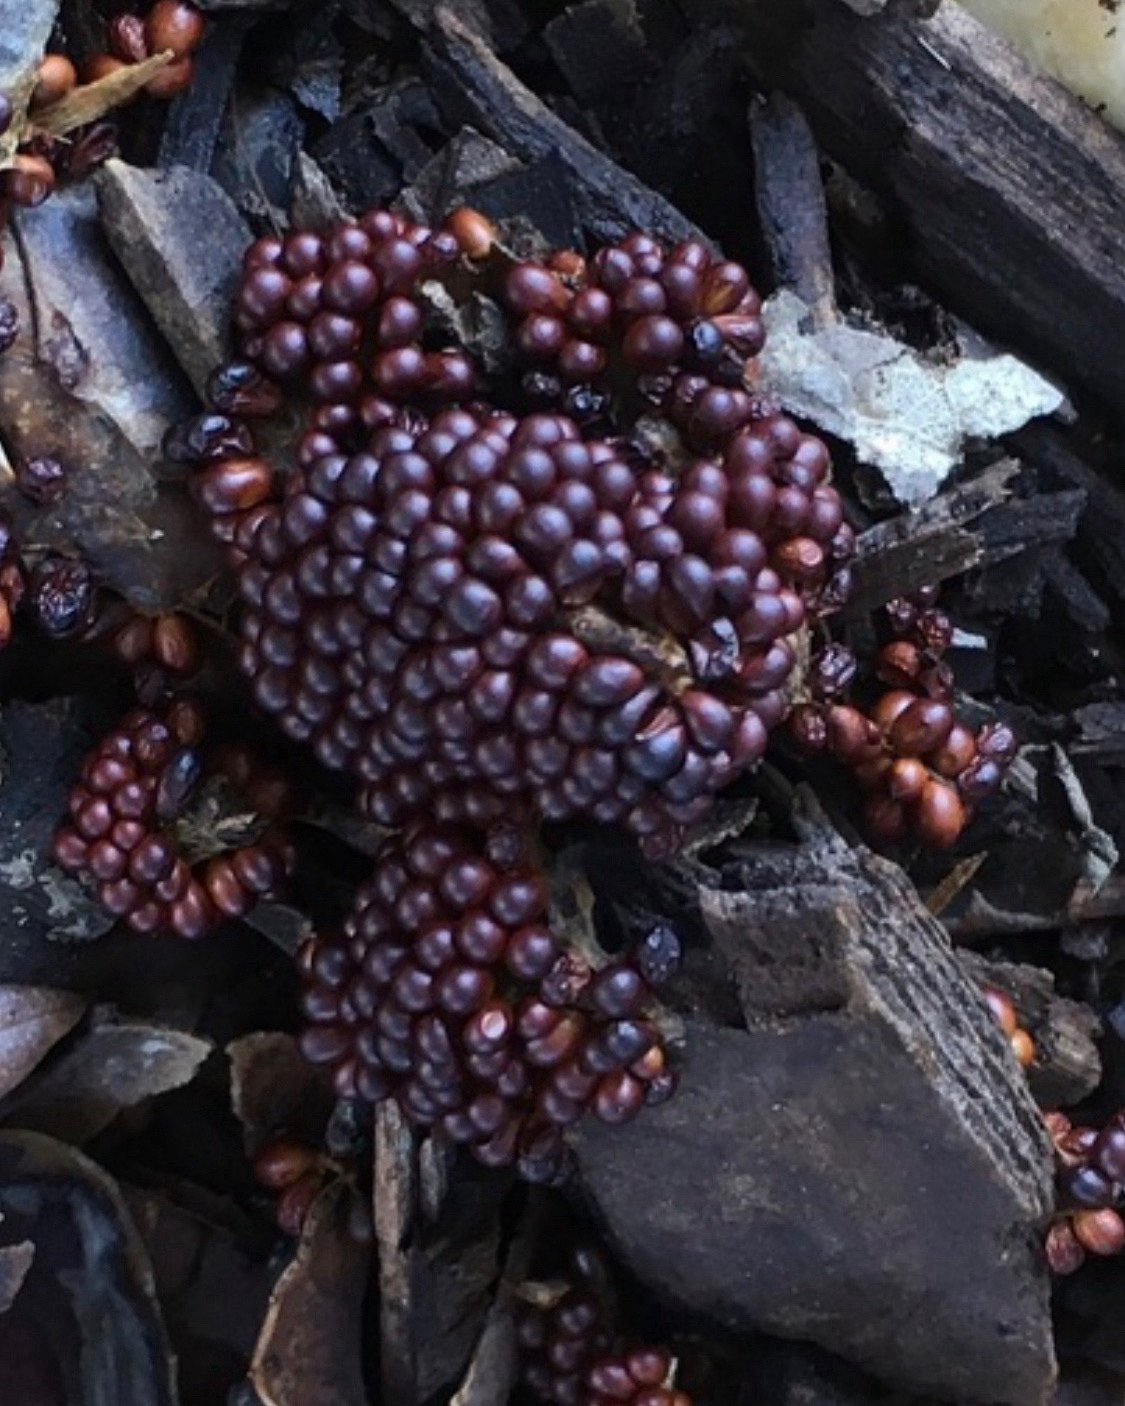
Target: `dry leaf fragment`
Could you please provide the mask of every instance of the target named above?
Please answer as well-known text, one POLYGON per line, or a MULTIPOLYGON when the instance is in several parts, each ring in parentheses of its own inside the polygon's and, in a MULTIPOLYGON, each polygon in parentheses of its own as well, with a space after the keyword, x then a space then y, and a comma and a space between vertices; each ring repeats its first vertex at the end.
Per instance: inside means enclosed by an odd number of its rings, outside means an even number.
POLYGON ((138 1023, 118 1023, 107 1017, 93 1025, 70 1049, 33 1080, 21 1087, 5 1109, 7 1120, 78 1145, 106 1128, 121 1111, 190 1082, 213 1047, 211 1042, 179 1030, 138 1023))
POLYGON ((325 1188, 313 1205, 305 1222, 295 1257, 281 1275, 274 1290, 250 1368, 250 1381, 266 1406, 368 1406, 362 1371, 362 1305, 370 1261, 370 1250, 356 1242, 348 1232, 349 1199, 354 1194, 346 1184, 338 1180, 325 1188))
POLYGON ((44 987, 11 985, 0 987, 0 1097, 4 1097, 19 1085, 57 1042, 73 1028, 86 1008, 86 1001, 76 994, 44 987))
POLYGON ((418 1160, 415 1136, 398 1106, 389 1099, 375 1107, 373 1217, 379 1264, 381 1369, 384 1406, 409 1406, 418 1400, 419 1364, 417 1360, 414 1281, 417 1251, 409 1239, 417 1202, 418 1160))
POLYGON ((511 1395, 519 1364, 514 1311, 517 1290, 528 1278, 542 1232, 544 1202, 541 1195, 533 1195, 529 1200, 526 1211, 510 1245, 503 1269, 503 1276, 461 1383, 451 1400, 451 1406, 505 1406, 511 1395))
POLYGON ((122 1192, 151 1260, 157 1297, 164 1311, 168 1329, 180 1360, 181 1390, 186 1400, 212 1400, 203 1394, 203 1381, 215 1387, 209 1369, 218 1359, 230 1364, 232 1373, 251 1358, 277 1272, 263 1255, 259 1243, 247 1232, 234 1231, 201 1209, 190 1209, 160 1190, 125 1186, 122 1192))
POLYGON ((32 125, 49 136, 58 137, 97 120, 116 108, 132 100, 161 69, 176 59, 174 53, 168 50, 117 70, 96 81, 77 87, 58 101, 35 112, 32 125))
POLYGON ((257 1032, 236 1039, 226 1048, 231 1064, 231 1100, 234 1113, 242 1125, 246 1150, 251 1156, 267 1138, 281 1131, 312 1145, 320 1145, 334 1101, 331 1080, 322 1066, 311 1065, 301 1054, 294 1036, 281 1032, 257 1032))

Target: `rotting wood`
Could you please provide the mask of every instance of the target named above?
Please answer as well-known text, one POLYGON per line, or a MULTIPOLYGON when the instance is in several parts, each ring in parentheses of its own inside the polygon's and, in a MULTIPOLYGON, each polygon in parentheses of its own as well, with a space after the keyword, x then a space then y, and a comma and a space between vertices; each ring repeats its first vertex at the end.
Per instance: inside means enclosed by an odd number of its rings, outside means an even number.
POLYGON ((754 180, 757 212, 775 284, 795 292, 810 309, 816 327, 828 326, 836 317, 836 302, 824 190, 819 171, 819 154, 807 122, 799 107, 783 94, 776 93, 750 105, 749 127, 754 159, 754 180))
POLYGON ((413 1249, 408 1243, 415 1217, 417 1174, 417 1156, 411 1129, 394 1103, 389 1101, 378 1105, 375 1113, 374 1164, 372 1203, 377 1250, 380 1296, 379 1319, 381 1355, 382 1401, 388 1406, 412 1406, 417 1400, 418 1363, 414 1337, 417 1330, 412 1282, 413 1249))
POLYGON ((957 310, 988 334, 1013 341, 1049 367, 1117 404, 1125 392, 1125 221, 1125 141, 1095 114, 949 0, 926 21, 892 7, 876 18, 861 18, 837 0, 796 0, 782 7, 770 0, 745 0, 739 9, 747 38, 747 57, 760 82, 782 87, 801 102, 824 149, 890 202, 892 215, 905 220, 916 272, 957 310))
POLYGON ((556 155, 569 175, 584 227, 599 240, 613 240, 635 226, 673 242, 693 236, 707 240, 675 207, 589 143, 558 116, 494 54, 481 34, 466 25, 452 6, 438 6, 428 39, 424 70, 445 113, 473 125, 524 162, 556 155))
POLYGON ((859 536, 854 564, 854 586, 847 613, 855 619, 899 596, 962 573, 985 560, 985 536, 978 526, 971 526, 986 513, 999 508, 1007 499, 1011 482, 1021 468, 1016 460, 1003 459, 922 507, 874 525, 859 536))

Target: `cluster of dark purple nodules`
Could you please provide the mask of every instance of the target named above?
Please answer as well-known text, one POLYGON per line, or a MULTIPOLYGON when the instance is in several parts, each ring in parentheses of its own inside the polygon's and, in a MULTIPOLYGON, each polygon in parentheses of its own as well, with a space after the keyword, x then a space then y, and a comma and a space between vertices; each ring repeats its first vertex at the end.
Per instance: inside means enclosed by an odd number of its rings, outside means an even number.
POLYGON ((864 814, 868 832, 879 843, 896 843, 911 834, 932 848, 952 846, 971 817, 975 805, 998 789, 1017 749, 1014 733, 1005 723, 986 724, 975 733, 958 720, 953 706, 953 675, 943 657, 953 635, 950 619, 935 606, 937 590, 929 587, 912 597, 893 600, 884 611, 889 638, 876 655, 875 676, 881 690, 867 708, 847 700, 858 673, 855 657, 843 645, 829 645, 812 658, 807 679, 811 701, 794 707, 786 723, 793 738, 808 751, 826 750, 850 768, 866 795, 864 814))
POLYGON ((483 1162, 518 1163, 526 1176, 553 1179, 563 1156, 562 1129, 588 1108, 619 1122, 671 1087, 659 1041, 617 989, 637 976, 627 961, 583 978, 544 925, 542 876, 508 872, 488 855, 494 827, 583 817, 624 826, 653 857, 669 853, 720 790, 763 756, 769 731, 785 716, 796 633, 845 594, 852 543, 823 444, 754 400, 739 383, 762 334, 746 273, 690 241, 667 254, 641 234, 587 261, 568 252, 543 265, 506 260, 482 217, 462 209, 437 232, 380 209, 327 231, 260 239, 248 250, 235 313, 242 358, 213 373, 207 410, 168 437, 169 456, 197 465, 192 486, 236 568, 242 604, 240 663, 259 705, 328 766, 356 778, 365 814, 390 827, 426 825, 389 844, 339 938, 318 938, 304 954, 306 1054, 334 1066, 339 1091, 373 1100, 393 1095, 412 1118, 467 1144, 483 1162), (513 315, 512 374, 489 391, 464 349, 444 342, 426 312, 435 279, 454 297, 479 287, 513 315), (290 403, 307 407, 290 474, 284 483, 257 449, 251 424, 290 403), (516 414, 496 404, 506 384, 524 412, 558 374, 600 409, 601 433, 587 433, 559 407, 516 414), (679 451, 647 446, 635 430, 639 416, 659 415, 679 451), (567 329, 552 361, 543 351, 553 337, 540 297, 567 329))
POLYGON ((216 852, 193 862, 176 829, 206 780, 218 776, 244 798, 246 806, 265 822, 276 822, 288 802, 289 786, 279 775, 261 767, 243 747, 224 748, 205 761, 201 749, 203 717, 196 704, 180 698, 160 714, 141 708, 131 713, 90 753, 68 798, 68 818, 53 838, 52 857, 64 870, 90 883, 101 905, 138 933, 169 932, 185 938, 201 938, 225 918, 243 916, 261 897, 275 890, 291 867, 290 849, 274 823, 267 823, 253 840, 216 847, 216 852))
POLYGON ((661 409, 698 449, 708 448, 754 417, 754 402, 743 386, 747 361, 760 351, 764 340, 760 301, 741 264, 716 259, 699 240, 686 240, 670 251, 645 233, 633 232, 618 244, 602 248, 588 261, 572 251, 561 251, 540 261, 523 259, 508 271, 501 286, 501 302, 516 321, 512 339, 524 370, 522 386, 531 401, 570 402, 577 412, 599 412, 603 397, 629 380, 638 403, 661 409))
POLYGON ((546 924, 547 884, 544 872, 494 837, 491 845, 468 832, 423 822, 386 843, 339 936, 312 939, 298 959, 304 981, 302 1050, 312 1062, 332 1064, 339 1094, 374 1101, 393 1096, 413 1123, 439 1129, 490 1167, 516 1163, 527 1180, 556 1181, 565 1168, 563 1131, 590 1110, 606 1123, 624 1123, 649 1104, 668 1098, 675 1085, 652 1013, 654 983, 673 971, 679 947, 667 929, 657 929, 632 957, 612 960, 596 971, 561 946, 546 924))
POLYGON ((1046 1257, 1053 1272, 1066 1275, 1078 1269, 1089 1253, 1099 1256, 1119 1255, 1125 1248, 1125 1110, 1120 1110, 1101 1127, 1075 1124, 1062 1112, 1047 1113, 1044 1118, 1055 1148, 1056 1180, 1059 1208, 1046 1239, 1046 1257))
POLYGON ((605 1305, 587 1282, 569 1284, 550 1308, 527 1303, 517 1313, 516 1330, 520 1359, 520 1380, 531 1395, 548 1406, 692 1406, 692 1397, 672 1384, 674 1364, 671 1354, 661 1347, 621 1346, 605 1305))
POLYGON ((258 703, 326 764, 360 778, 367 814, 390 825, 430 812, 443 822, 487 825, 521 807, 551 821, 581 816, 622 824, 653 854, 667 853, 723 786, 760 758, 787 705, 784 687, 796 659, 791 643, 850 541, 823 445, 777 413, 755 417, 749 395, 741 414, 675 474, 622 439, 586 439, 573 421, 555 414, 512 415, 470 400, 477 377, 462 350, 425 350, 423 308, 410 293, 456 258, 456 240, 379 211, 321 237, 303 232, 252 247, 237 308, 247 362, 217 373, 213 410, 180 432, 172 452, 204 457, 195 491, 241 562, 243 664, 258 703), (254 451, 239 410, 276 408, 284 392, 318 402, 297 449, 298 470, 275 501, 272 470, 254 451))

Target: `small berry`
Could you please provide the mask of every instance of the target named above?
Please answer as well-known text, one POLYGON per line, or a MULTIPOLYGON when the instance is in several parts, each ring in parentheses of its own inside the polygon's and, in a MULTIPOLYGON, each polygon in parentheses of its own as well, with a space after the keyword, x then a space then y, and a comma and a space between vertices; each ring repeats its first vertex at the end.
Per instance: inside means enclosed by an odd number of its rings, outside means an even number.
POLYGON ((1088 1252, 1102 1256, 1117 1255, 1125 1246, 1125 1222, 1116 1210, 1106 1208, 1102 1209, 1077 1211, 1071 1221, 1075 1238, 1088 1252))
POLYGON ((61 54, 47 54, 40 63, 36 83, 31 96, 31 106, 38 108, 48 106, 66 96, 77 85, 77 75, 74 66, 66 56, 61 54))
POLYGON ((494 225, 485 215, 467 206, 462 206, 453 211, 446 219, 446 227, 455 238, 462 252, 471 260, 481 260, 486 258, 492 250, 496 233, 494 225))
POLYGON ((255 1178, 262 1186, 272 1190, 282 1190, 292 1185, 308 1173, 317 1164, 318 1154, 314 1148, 282 1136, 269 1139, 259 1148, 253 1159, 253 1169, 255 1178))
POLYGON ((1048 1231, 1045 1246, 1045 1254, 1048 1265, 1052 1272, 1061 1275, 1072 1274, 1085 1262, 1086 1250, 1075 1234, 1070 1218, 1054 1221, 1048 1231))
POLYGON ((278 1226, 284 1234, 294 1238, 299 1238, 307 1217, 323 1186, 323 1179, 319 1170, 311 1170, 284 1188, 277 1202, 275 1213, 278 1226))
POLYGON ((204 29, 204 20, 199 10, 184 0, 157 0, 144 21, 145 38, 148 50, 152 53, 170 51, 177 59, 182 60, 192 53, 199 43, 204 29))

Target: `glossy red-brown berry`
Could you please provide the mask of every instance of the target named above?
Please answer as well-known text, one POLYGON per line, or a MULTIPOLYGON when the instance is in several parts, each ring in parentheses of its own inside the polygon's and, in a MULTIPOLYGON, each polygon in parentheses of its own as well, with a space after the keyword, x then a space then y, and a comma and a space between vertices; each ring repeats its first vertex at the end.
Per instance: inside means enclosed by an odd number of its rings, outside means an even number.
POLYGON ((937 848, 947 848, 955 842, 964 826, 966 817, 963 803, 954 788, 947 783, 935 778, 926 784, 918 801, 915 819, 916 830, 922 842, 937 848))
POLYGON ((1086 1251, 1082 1243, 1078 1240, 1069 1217, 1053 1222, 1047 1233, 1044 1249, 1046 1261, 1052 1272, 1059 1275, 1066 1275, 1076 1272, 1086 1260, 1086 1251))
POLYGON ((194 71, 194 63, 190 57, 183 57, 168 64, 157 72, 145 85, 145 90, 150 96, 164 100, 173 98, 190 86, 194 71))
POLYGON ((204 32, 204 20, 201 12, 185 0, 157 0, 144 21, 145 38, 149 52, 158 53, 169 51, 178 59, 185 59, 198 45, 204 32))
POLYGON ((275 1211, 278 1226, 284 1234, 294 1238, 299 1237, 312 1206, 323 1188, 324 1183, 321 1173, 316 1170, 310 1170, 291 1184, 285 1187, 278 1199, 275 1211))
POLYGON ((467 206, 462 206, 453 211, 446 219, 446 227, 456 240, 462 253, 472 260, 481 260, 487 257, 493 248, 497 232, 491 220, 480 212, 467 206))
POLYGON ((277 1136, 269 1139, 260 1146, 253 1159, 253 1172, 258 1183, 268 1189, 277 1191, 285 1189, 295 1183, 315 1166, 319 1155, 315 1148, 283 1136, 277 1136))
POLYGON ((1014 1035, 1019 1026, 1018 1017, 1010 997, 997 987, 985 986, 982 992, 993 1016, 1003 1032, 1009 1036, 1014 1035))
POLYGON ((187 675, 193 673, 199 665, 200 651, 195 629, 186 616, 175 613, 168 613, 155 618, 152 624, 151 654, 159 664, 173 673, 187 675))
POLYGON ((64 54, 47 54, 40 63, 31 97, 32 106, 38 108, 46 107, 66 96, 77 84, 77 74, 73 64, 64 54))
POLYGON ((1031 1036, 1025 1029, 1019 1028, 1010 1036, 1010 1046, 1018 1062, 1025 1068, 1031 1066, 1035 1059, 1036 1049, 1034 1041, 1031 1036))
POLYGON ((0 192, 14 204, 27 207, 35 207, 42 203, 53 191, 56 180, 55 168, 46 157, 26 152, 17 152, 9 166, 0 173, 0 192))
POLYGON ((127 12, 115 15, 108 20, 106 27, 106 38, 109 51, 112 56, 127 63, 139 63, 150 56, 150 50, 146 36, 144 19, 140 15, 127 12))
POLYGON ((1125 1246, 1125 1222, 1117 1211, 1110 1208, 1077 1211, 1071 1219, 1072 1230, 1075 1238, 1083 1248, 1094 1254, 1104 1256, 1119 1254, 1125 1246))

